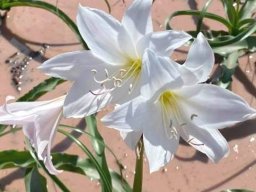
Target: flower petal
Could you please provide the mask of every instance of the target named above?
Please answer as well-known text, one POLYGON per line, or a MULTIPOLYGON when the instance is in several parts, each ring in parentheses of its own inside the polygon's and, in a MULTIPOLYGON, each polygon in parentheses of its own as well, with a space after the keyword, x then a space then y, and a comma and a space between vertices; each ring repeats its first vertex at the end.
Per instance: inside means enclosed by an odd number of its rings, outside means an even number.
POLYGON ((84 72, 92 69, 96 66, 100 65, 104 62, 93 55, 91 51, 76 51, 74 52, 64 53, 50 59, 45 62, 40 66, 38 68, 47 74, 52 76, 74 81, 78 79, 84 72))
MULTIPOLYGON (((214 63, 214 55, 213 51, 207 41, 204 37, 202 33, 199 33, 197 37, 193 43, 189 51, 186 62, 182 65, 181 66, 181 67, 185 67, 188 71, 187 72, 191 71, 191 75, 196 77, 197 78, 193 80, 195 81, 186 81, 185 83, 189 85, 192 85, 198 83, 203 82, 207 80, 213 67, 214 63)), ((189 75, 185 76, 186 77, 189 75)))
POLYGON ((106 85, 105 89, 103 85, 108 84, 108 82, 102 83, 100 82, 108 81, 106 75, 114 73, 113 71, 118 71, 117 66, 108 66, 101 64, 95 65, 91 69, 85 70, 83 72, 77 79, 73 84, 66 97, 64 105, 64 116, 67 117, 81 118, 85 116, 90 115, 95 113, 108 104, 111 100, 112 96, 109 89, 114 88, 110 81, 109 85, 113 87, 108 88, 106 85))
POLYGON ((149 163, 150 171, 151 173, 158 170, 163 166, 167 164, 173 157, 177 149, 179 142, 179 141, 178 137, 171 137, 169 138, 165 130, 167 129, 164 125, 160 106, 155 105, 153 104, 147 103, 144 107, 145 112, 142 116, 143 122, 143 139, 145 148, 145 152, 147 156, 149 163))
POLYGON ((144 108, 143 104, 145 100, 141 97, 137 97, 137 98, 118 106, 110 113, 105 116, 101 119, 105 126, 116 129, 120 131, 126 131, 124 132, 134 131, 138 131, 142 128, 141 125, 141 119, 144 108))
POLYGON ((211 128, 218 129, 233 125, 236 123, 247 120, 251 116, 256 113, 256 110, 251 108, 242 98, 232 92, 217 86, 209 84, 199 84, 193 86, 185 87, 178 91, 176 91, 178 96, 180 94, 180 106, 187 117, 194 124, 200 127, 211 128))
POLYGON ((133 150, 135 150, 137 146, 137 144, 142 135, 142 131, 138 131, 124 132, 121 131, 120 134, 123 139, 128 146, 133 150))
POLYGON ((56 132, 56 128, 62 113, 62 108, 65 96, 63 96, 49 101, 29 102, 19 102, 8 104, 4 107, 0 107, 0 124, 18 124, 23 126, 23 131, 30 141, 32 145, 37 153, 39 159, 44 161, 46 167, 51 174, 56 174, 61 172, 54 167, 51 161, 51 157, 50 152, 53 139, 56 132))
MULTIPOLYGON (((92 93, 87 89, 89 87, 83 88, 85 82, 81 81, 75 81, 67 96, 64 105, 64 110, 63 112, 65 117, 81 118, 85 116, 88 116, 94 114, 99 111, 104 107, 110 102, 111 96, 109 93, 107 93, 96 95, 92 93)), ((92 90, 96 93, 100 92, 103 90, 99 89, 97 90, 92 90)))
POLYGON ((121 26, 118 34, 118 40, 119 46, 122 51, 127 58, 127 60, 130 58, 138 58, 137 51, 136 53, 136 48, 133 40, 129 33, 124 26, 121 26))
POLYGON ((183 139, 189 143, 189 144, 195 148, 208 156, 213 162, 217 162, 224 157, 228 155, 229 151, 229 147, 227 142, 225 139, 218 130, 212 129, 205 129, 197 127, 192 124, 189 124, 186 130, 182 129, 180 133, 183 139))
POLYGON ((152 0, 134 0, 133 2, 126 12, 123 18, 122 23, 125 27, 130 33, 131 37, 133 37, 135 43, 143 36, 153 31, 152 21, 151 16, 151 10, 152 0))
POLYGON ((146 98, 155 100, 159 95, 161 92, 168 88, 173 89, 180 88, 183 84, 180 74, 177 70, 172 64, 170 59, 166 57, 161 57, 157 56, 154 52, 148 49, 144 55, 143 60, 141 79, 142 86, 141 87, 141 94, 146 98))
MULTIPOLYGON (((28 137, 31 143, 36 150, 39 159, 44 161, 44 163, 46 167, 49 172, 50 173, 54 175, 58 174, 62 172, 61 170, 57 170, 54 166, 51 159, 52 159, 51 154, 51 148, 54 137, 56 133, 56 131, 57 125, 61 116, 61 110, 59 109, 53 109, 50 111, 52 112, 46 111, 52 115, 48 116, 44 113, 44 118, 38 118, 38 120, 33 124, 35 131, 34 129, 35 135, 34 133, 33 137, 28 137)), ((22 128, 27 132, 29 132, 25 129, 29 129, 31 125, 27 125, 22 128)))
POLYGON ((113 64, 117 64, 124 63, 127 59, 121 54, 121 50, 119 48, 118 35, 121 25, 117 20, 110 15, 104 12, 99 10, 86 7, 82 7, 80 4, 78 12, 77 21, 78 28, 83 38, 89 47, 96 56, 109 63, 113 64))
POLYGON ((137 49, 139 55, 142 55, 147 48, 151 49, 159 55, 162 56, 170 56, 170 55, 173 51, 181 46, 187 42, 191 37, 188 33, 184 32, 169 30, 170 31, 165 31, 149 33, 139 40, 141 41, 138 42, 137 49))

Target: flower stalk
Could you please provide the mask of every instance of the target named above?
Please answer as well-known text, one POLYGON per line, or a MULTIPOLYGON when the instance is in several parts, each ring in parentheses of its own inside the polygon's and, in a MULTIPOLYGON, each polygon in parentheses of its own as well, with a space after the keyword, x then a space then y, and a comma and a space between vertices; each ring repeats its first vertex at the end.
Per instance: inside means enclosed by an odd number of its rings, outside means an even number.
POLYGON ((133 192, 141 192, 142 190, 143 174, 143 160, 144 146, 142 136, 137 145, 136 152, 136 164, 134 180, 133 185, 133 192))

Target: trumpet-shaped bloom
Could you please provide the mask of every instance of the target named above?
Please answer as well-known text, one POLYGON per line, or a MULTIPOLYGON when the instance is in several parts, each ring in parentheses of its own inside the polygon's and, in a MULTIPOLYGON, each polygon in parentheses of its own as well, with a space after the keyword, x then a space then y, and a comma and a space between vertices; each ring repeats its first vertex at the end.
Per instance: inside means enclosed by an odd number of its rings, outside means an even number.
MULTIPOLYGON (((79 51, 62 54, 51 59, 46 62, 39 68, 47 74, 74 81, 74 83, 66 98, 64 105, 64 115, 68 117, 80 117, 92 114, 96 112, 109 103, 122 103, 137 96, 140 92, 141 85, 147 81, 141 75, 145 69, 144 65, 148 59, 146 52, 149 47, 156 55, 169 56, 173 50, 179 47, 189 40, 191 36, 184 32, 173 31, 153 32, 151 16, 150 12, 152 0, 134 0, 125 13, 121 22, 104 12, 96 9, 80 6, 78 11, 77 20, 78 29, 80 33, 90 49, 90 51, 79 51)), ((204 57, 204 55, 198 55, 198 57, 204 57)), ((197 67, 202 66, 199 62, 197 67)))
MULTIPOLYGON (((65 96, 54 99, 55 100, 32 102, 23 102, 7 103, 0 107, 0 124, 15 125, 22 126, 25 136, 30 140, 31 144, 34 148, 37 153, 38 158, 43 161, 46 167, 51 174, 56 174, 60 172, 60 170, 58 170, 53 166, 50 153, 51 147, 56 131, 57 125, 62 113, 62 109, 65 96)), ((11 99, 11 97, 7 97, 7 100, 11 99)))
POLYGON ((256 111, 250 107, 242 98, 227 90, 211 84, 197 84, 209 75, 213 62, 213 54, 210 50, 207 43, 200 34, 196 43, 200 42, 203 46, 196 50, 209 53, 203 57, 208 58, 209 63, 205 63, 206 67, 198 68, 189 67, 194 65, 200 60, 190 59, 197 53, 193 44, 185 64, 179 66, 172 61, 162 57, 158 56, 152 51, 147 51, 148 63, 145 65, 148 69, 143 75, 148 78, 148 83, 141 87, 141 95, 130 101, 116 107, 114 111, 102 118, 103 123, 107 126, 119 130, 126 143, 134 149, 140 137, 143 137, 146 155, 148 159, 151 172, 158 170, 172 159, 177 149, 180 136, 196 149, 206 154, 212 161, 216 162, 228 154, 229 148, 225 139, 218 130, 253 117, 256 111), (187 66, 188 60, 192 62, 187 66), (155 66, 163 66, 157 68, 155 66), (171 70, 169 66, 173 66, 171 70))

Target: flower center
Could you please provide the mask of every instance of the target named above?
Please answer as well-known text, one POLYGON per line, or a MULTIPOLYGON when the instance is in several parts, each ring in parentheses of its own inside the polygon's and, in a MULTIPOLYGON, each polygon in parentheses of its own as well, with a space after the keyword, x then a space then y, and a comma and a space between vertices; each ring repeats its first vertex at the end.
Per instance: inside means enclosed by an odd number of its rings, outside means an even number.
POLYGON ((102 89, 97 93, 90 91, 92 94, 96 95, 100 95, 108 93, 116 89, 117 88, 122 87, 124 84, 129 83, 129 88, 128 93, 130 94, 136 85, 137 80, 140 75, 142 62, 141 59, 130 59, 128 63, 124 65, 124 67, 112 73, 111 75, 107 69, 105 69, 105 74, 106 78, 102 80, 97 80, 96 75, 98 71, 94 69, 90 71, 94 72, 94 81, 99 84, 101 85, 102 89))
POLYGON ((176 123, 180 122, 180 118, 181 116, 180 111, 178 105, 178 95, 173 92, 168 90, 164 92, 160 95, 159 100, 162 110, 163 123, 164 123, 165 130, 167 135, 171 138, 176 137, 174 138, 178 139, 178 135, 177 128, 174 126, 173 121, 177 122, 176 123))
POLYGON ((128 77, 131 77, 136 78, 140 75, 142 64, 142 63, 141 59, 132 60, 132 58, 128 63, 126 67, 125 67, 127 71, 126 74, 127 72, 128 77))

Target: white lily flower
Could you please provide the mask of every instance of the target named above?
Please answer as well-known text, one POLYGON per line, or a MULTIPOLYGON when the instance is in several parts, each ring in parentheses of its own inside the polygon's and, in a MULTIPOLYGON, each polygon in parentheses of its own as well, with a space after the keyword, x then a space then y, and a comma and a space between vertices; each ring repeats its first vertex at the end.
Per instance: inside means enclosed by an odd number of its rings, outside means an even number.
POLYGON ((64 105, 64 116, 71 117, 81 117, 92 114, 98 111, 109 103, 122 103, 130 99, 135 97, 139 94, 141 85, 146 82, 141 76, 144 63, 148 62, 146 57, 145 57, 148 47, 158 55, 165 56, 169 56, 173 50, 179 47, 189 40, 191 36, 184 32, 173 31, 153 32, 150 10, 152 4, 152 0, 134 0, 130 7, 127 9, 121 22, 117 20, 110 15, 100 10, 80 6, 78 12, 77 19, 77 23, 80 33, 90 49, 90 51, 79 51, 62 54, 51 59, 39 67, 47 74, 73 81, 74 83, 66 98, 64 105))
MULTIPOLYGON (((0 124, 13 125, 18 125, 23 127, 23 131, 26 137, 30 140, 31 144, 34 148, 37 153, 38 158, 43 161, 49 173, 54 174, 62 172, 53 166, 50 153, 51 147, 56 131, 57 126, 60 118, 62 114, 62 109, 64 101, 64 96, 52 100, 47 101, 27 102, 23 102, 7 103, 0 107, 0 124)), ((14 99, 10 95, 6 100, 14 99)))
POLYGON ((150 172, 158 170, 172 159, 176 151, 181 137, 196 149, 206 154, 212 161, 216 162, 228 154, 229 150, 227 142, 218 130, 235 124, 253 117, 255 117, 256 111, 249 106, 244 100, 230 91, 211 84, 197 84, 201 81, 204 81, 209 74, 213 65, 213 52, 200 33, 197 39, 189 52, 187 60, 184 65, 177 66, 174 62, 165 58, 158 56, 152 51, 147 52, 148 61, 145 65, 147 69, 143 75, 145 79, 148 78, 148 83, 142 87, 140 96, 115 108, 115 110, 101 119, 106 126, 121 131, 121 135, 129 146, 134 149, 139 139, 143 137, 145 152, 149 162, 150 172), (205 53, 203 62, 205 66, 194 68, 200 60, 196 59, 196 54, 205 53), (202 47, 195 49, 199 43, 202 47), (208 58, 209 63, 205 62, 208 58))

